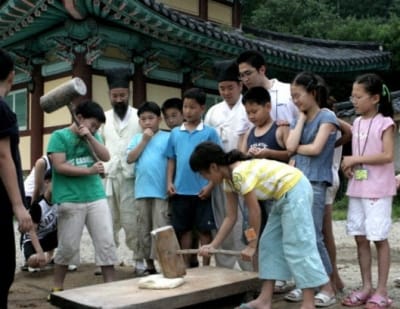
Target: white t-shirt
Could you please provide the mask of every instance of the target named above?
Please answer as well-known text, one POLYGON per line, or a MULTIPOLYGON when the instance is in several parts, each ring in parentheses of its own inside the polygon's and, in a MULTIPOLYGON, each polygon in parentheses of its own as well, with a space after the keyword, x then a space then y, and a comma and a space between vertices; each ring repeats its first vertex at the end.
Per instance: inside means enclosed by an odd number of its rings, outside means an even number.
POLYGON ((290 125, 298 116, 298 109, 293 102, 292 97, 291 99, 290 84, 288 83, 283 83, 276 79, 271 79, 272 87, 268 90, 270 94, 271 98, 271 117, 274 121, 281 120, 287 121, 290 125))
POLYGON ((246 111, 242 102, 242 95, 240 95, 239 99, 232 108, 224 101, 216 104, 209 109, 205 117, 204 122, 205 124, 215 128, 222 142, 224 150, 227 151, 238 148, 238 144, 239 136, 245 133, 252 125, 248 119, 246 111))
MULTIPOLYGON (((35 181, 35 168, 33 167, 31 171, 27 177, 24 181, 24 186, 25 196, 30 197, 32 197, 34 189, 35 181)), ((46 173, 51 167, 50 162, 48 157, 47 156, 43 156, 41 159, 45 160, 46 164, 46 173)))

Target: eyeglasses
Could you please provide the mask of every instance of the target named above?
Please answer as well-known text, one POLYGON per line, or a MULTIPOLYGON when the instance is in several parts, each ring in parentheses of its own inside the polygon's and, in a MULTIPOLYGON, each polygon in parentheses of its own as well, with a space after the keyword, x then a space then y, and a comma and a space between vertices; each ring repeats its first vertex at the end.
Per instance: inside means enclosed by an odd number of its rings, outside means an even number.
POLYGON ((364 98, 368 98, 370 96, 357 97, 351 96, 350 95, 349 100, 351 103, 355 103, 355 102, 363 100, 364 98))
POLYGON ((291 95, 293 101, 295 101, 299 99, 306 94, 306 92, 303 92, 299 93, 295 93, 291 95))
POLYGON ((239 80, 243 80, 245 78, 250 76, 255 72, 257 71, 255 70, 246 70, 248 71, 241 72, 238 77, 239 80))

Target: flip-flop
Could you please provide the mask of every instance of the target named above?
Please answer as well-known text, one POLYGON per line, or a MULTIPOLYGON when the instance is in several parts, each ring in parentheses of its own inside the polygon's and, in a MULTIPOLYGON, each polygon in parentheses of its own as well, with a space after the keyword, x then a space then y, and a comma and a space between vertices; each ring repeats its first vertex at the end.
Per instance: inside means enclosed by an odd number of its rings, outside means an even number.
POLYGON ((251 307, 246 303, 242 303, 240 306, 235 308, 236 309, 255 309, 251 307))
POLYGON ((357 291, 353 291, 343 299, 341 303, 342 303, 343 306, 352 307, 357 307, 366 304, 367 300, 369 299, 370 295, 369 293, 361 292, 363 291, 355 290, 357 291))
POLYGON ((367 300, 365 308, 368 309, 382 309, 389 308, 393 302, 389 297, 383 296, 379 294, 374 294, 367 300))
POLYGON ((336 303, 336 299, 335 295, 331 296, 329 296, 322 292, 318 292, 314 297, 314 305, 317 307, 328 307, 335 304, 336 303))

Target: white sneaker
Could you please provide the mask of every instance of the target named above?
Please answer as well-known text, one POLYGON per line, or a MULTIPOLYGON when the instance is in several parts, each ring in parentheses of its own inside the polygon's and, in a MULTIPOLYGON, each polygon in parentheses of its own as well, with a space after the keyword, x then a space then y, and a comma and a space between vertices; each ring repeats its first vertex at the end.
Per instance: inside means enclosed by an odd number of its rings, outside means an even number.
POLYGON ((290 301, 295 302, 299 302, 303 300, 303 297, 302 290, 297 288, 295 289, 294 289, 284 296, 284 299, 290 301))
POLYGON ((77 266, 72 264, 70 265, 68 265, 68 271, 76 271, 77 270, 77 266))
POLYGON ((28 271, 31 273, 38 272, 40 272, 41 269, 39 268, 28 267, 28 271))
POLYGON ((96 267, 96 269, 94 273, 95 276, 99 276, 103 274, 102 273, 101 267, 96 267))

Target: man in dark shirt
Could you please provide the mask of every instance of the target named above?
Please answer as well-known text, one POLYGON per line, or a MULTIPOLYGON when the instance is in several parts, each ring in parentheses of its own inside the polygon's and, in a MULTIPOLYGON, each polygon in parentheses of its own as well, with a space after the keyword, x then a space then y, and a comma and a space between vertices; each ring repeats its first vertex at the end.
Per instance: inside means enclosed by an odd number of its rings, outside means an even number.
POLYGON ((11 89, 13 82, 15 73, 13 60, 8 53, 0 48, 0 199, 1 203, 0 208, 0 234, 3 240, 3 250, 0 256, 0 264, 3 268, 0 284, 0 308, 7 308, 8 295, 10 286, 13 283, 16 264, 14 231, 13 224, 13 215, 15 215, 19 225, 19 229, 22 233, 28 231, 32 225, 32 221, 30 216, 24 205, 24 194, 22 172, 18 145, 19 143, 18 126, 15 113, 10 110, 4 99, 11 89))

